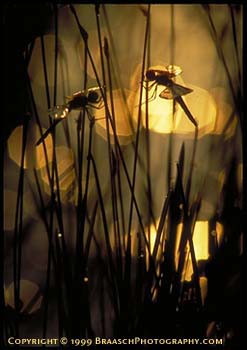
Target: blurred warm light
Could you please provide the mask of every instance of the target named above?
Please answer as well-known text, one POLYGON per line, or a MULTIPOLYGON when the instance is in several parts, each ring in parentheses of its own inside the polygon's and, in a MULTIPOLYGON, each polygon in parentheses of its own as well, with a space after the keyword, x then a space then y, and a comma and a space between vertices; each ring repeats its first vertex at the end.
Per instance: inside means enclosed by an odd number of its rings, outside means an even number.
MULTIPOLYGON (((209 226, 208 221, 196 221, 193 233, 193 242, 196 259, 197 261, 202 260, 207 260, 209 256, 209 226)), ((186 248, 188 256, 186 260, 182 280, 191 281, 191 275, 193 274, 193 270, 190 251, 188 242, 186 248)), ((178 252, 182 231, 183 227, 183 223, 180 223, 177 228, 177 235, 175 253, 175 264, 176 268, 178 267, 179 251, 178 252)))
MULTIPOLYGON (((148 123, 149 129, 154 131, 158 133, 168 133, 172 132, 177 125, 181 117, 181 113, 175 112, 173 117, 173 101, 171 100, 160 98, 159 95, 166 87, 159 85, 157 88, 157 92, 155 100, 152 98, 155 90, 155 86, 148 91, 148 123)), ((146 89, 143 88, 142 102, 141 113, 142 113, 141 117, 141 121, 142 125, 146 128, 146 108, 145 104, 146 98, 146 89)), ((135 106, 134 115, 135 122, 137 123, 138 117, 138 112, 139 108, 138 106, 139 100, 139 96, 140 92, 138 91, 136 98, 136 102, 135 106)))
POLYGON ((179 246, 181 238, 182 231, 183 227, 183 223, 179 223, 177 227, 177 232, 175 233, 177 233, 175 245, 175 266, 176 270, 178 268, 179 254, 179 246))
MULTIPOLYGON (((217 121, 216 126, 214 131, 215 133, 220 135, 223 131, 225 128, 230 117, 232 112, 232 108, 229 104, 224 102, 225 101, 218 101, 217 110, 217 121)), ((234 135, 236 128, 237 124, 237 120, 236 116, 234 116, 231 122, 225 131, 225 134, 226 138, 230 138, 234 135)))
MULTIPOLYGON (((98 73, 101 69, 101 59, 99 46, 98 41, 98 34, 97 30, 92 30, 88 32, 88 45, 90 46, 90 50, 93 57, 95 66, 98 73)), ((85 63, 84 61, 85 53, 84 55, 85 49, 84 41, 82 41, 80 37, 79 40, 76 45, 76 54, 77 52, 80 68, 83 72, 85 63)), ((91 64, 92 63, 89 63, 87 69, 87 73, 90 77, 94 78, 95 77, 95 73, 91 64)), ((104 35, 104 31, 101 30, 101 33, 102 37, 107 34, 105 33, 104 35)))
MULTIPOLYGON (((148 117, 149 129, 159 133, 166 133, 175 132, 181 134, 194 134, 195 128, 182 109, 177 103, 176 108, 173 115, 173 100, 170 100, 159 97, 159 95, 165 88, 165 86, 157 85, 157 92, 155 95, 155 86, 148 91, 148 117)), ((216 117, 217 110, 215 100, 209 92, 201 88, 184 82, 181 76, 175 76, 174 82, 185 87, 191 88, 194 91, 182 97, 191 113, 198 123, 198 127, 199 131, 198 136, 200 137, 211 132, 215 129, 216 117)), ((143 86, 142 99, 142 124, 146 129, 146 90, 143 86)), ((136 98, 136 105, 134 118, 137 123, 138 113, 138 101, 140 92, 138 91, 136 98)), ((159 66, 154 66, 153 69, 161 70, 165 70, 165 66, 159 66)))
MULTIPOLYGON (((232 293, 237 277, 238 258, 230 270, 221 260, 224 243, 229 250, 241 247, 238 252, 244 253, 244 234, 234 236, 235 226, 226 227, 214 220, 220 217, 228 196, 226 184, 232 164, 236 166, 233 187, 234 206, 239 209, 242 193, 241 125, 236 114, 228 125, 228 121, 234 107, 230 83, 237 94, 242 70, 241 54, 242 44, 242 6, 211 5, 208 9, 215 26, 229 74, 225 71, 205 8, 200 3, 195 6, 164 4, 140 5, 113 4, 98 6, 90 4, 75 5, 81 29, 68 5, 51 6, 37 37, 37 29, 24 26, 9 44, 13 52, 17 44, 26 44, 19 56, 11 58, 10 64, 17 63, 11 73, 28 73, 34 100, 19 101, 13 90, 9 92, 15 106, 9 106, 10 114, 25 106, 37 111, 42 127, 49 128, 50 107, 70 105, 65 97, 83 89, 105 84, 102 78, 102 62, 105 68, 108 107, 112 116, 106 50, 101 58, 95 13, 98 9, 102 43, 106 37, 109 43, 109 59, 112 82, 117 139, 123 151, 120 158, 114 147, 116 142, 110 121, 108 135, 105 105, 100 109, 88 107, 91 117, 84 119, 84 114, 74 110, 54 113, 54 119, 65 118, 56 127, 56 138, 50 133, 40 145, 35 146, 41 136, 33 114, 29 122, 24 164, 24 178, 18 187, 21 163, 23 126, 16 128, 7 141, 4 198, 4 228, 6 232, 5 294, 7 323, 6 334, 19 332, 22 338, 38 338, 42 333, 55 338, 66 328, 66 333, 90 333, 111 338, 123 332, 149 333, 150 337, 174 334, 197 334, 216 318, 208 329, 207 337, 221 336, 232 344, 235 340, 227 339, 229 333, 238 329, 234 298, 238 293, 232 293), (141 85, 143 60, 161 70, 169 63, 180 65, 183 71, 178 68, 174 83, 194 90, 182 98, 198 124, 198 142, 194 142, 195 128, 180 105, 172 100, 159 97, 165 86, 154 86, 148 91, 141 85), (181 235, 187 222, 183 207, 178 204, 182 186, 189 210, 197 198, 201 198, 200 209, 191 233, 197 262, 203 310, 193 317, 198 304, 189 244, 185 248, 185 265, 178 282, 177 275, 181 235), (22 238, 19 243, 22 252, 21 265, 13 259, 15 215, 17 192, 23 192, 23 214, 18 216, 18 232, 22 238), (226 284, 225 296, 217 306, 217 282, 207 269, 211 259, 220 272, 214 271, 226 284), (13 276, 20 268, 20 307, 22 315, 14 314, 15 305, 13 276), (92 153, 96 168, 96 175, 91 162, 89 179, 85 179, 90 159, 88 155, 90 126, 93 126, 92 153), (157 240, 159 221, 166 195, 168 208, 162 236, 157 240), (83 28, 87 31, 89 49, 99 77, 98 82, 81 34, 83 28), (144 45, 148 10, 152 10, 146 49, 144 45), (130 276, 126 253, 128 230, 130 230, 130 276), (136 129, 139 109, 141 133, 137 139, 136 129), (153 254, 156 242, 157 249, 154 269, 149 254, 153 254), (109 169, 108 153, 113 149, 113 167, 109 169), (66 316, 73 316, 78 329, 72 329, 73 322, 67 322, 66 316), (228 242, 224 228, 233 233, 233 239, 228 242), (181 170, 181 187, 176 182, 178 170, 181 170), (81 220, 86 207, 85 227, 81 227, 81 220), (164 313, 163 322, 158 322, 155 315, 164 313), (73 281, 73 290, 67 292, 68 281, 73 281), (63 300, 57 305, 58 287, 63 300), (71 295, 78 296, 75 310, 71 295), (54 188, 51 188, 49 173, 54 177, 54 188), (35 182, 34 169, 36 169, 40 186, 35 182), (227 92, 222 88, 210 89, 218 84, 226 87, 227 92), (76 268, 82 254, 83 266, 76 268), (57 169, 58 183, 53 171, 53 165, 57 169), (83 235, 83 243, 77 236, 81 230, 83 235), (42 53, 42 37, 46 49, 42 53), (59 195, 62 203, 61 212, 58 201, 59 195), (210 296, 205 305, 209 285, 210 296), (135 68, 139 63, 139 71, 134 75, 135 68), (109 238, 111 245, 111 255, 108 249, 109 238), (172 301, 168 307, 158 308, 172 301), (177 317, 169 321, 177 310, 177 317), (112 180, 117 187, 111 189, 112 180), (140 91, 143 99, 139 105, 140 91), (144 242, 149 241, 149 251, 144 242), (130 300, 134 302, 122 308, 130 300), (127 100, 121 95, 124 90, 127 100), (176 237, 176 248, 172 245, 176 237), (81 159, 77 159, 81 149, 81 159), (173 228, 181 218, 181 223, 173 228), (107 148, 108 140, 112 147, 107 148), (237 50, 240 54, 238 63, 237 50)), ((12 80, 13 87, 25 87, 27 81, 12 80)))
MULTIPOLYGON (((121 90, 113 90, 113 96, 115 116, 115 122, 116 132, 118 139, 120 145, 125 145, 130 143, 133 139, 133 131, 129 114, 131 109, 131 101, 129 98, 128 102, 124 100, 121 90)), ((102 108, 97 110, 92 111, 96 119, 96 132, 107 141, 107 131, 105 107, 102 108)), ((113 145, 115 141, 113 131, 109 120, 109 127, 110 141, 113 145)), ((111 113, 110 95, 107 94, 108 107, 111 113)), ((125 90, 126 97, 129 95, 129 91, 125 90)))
POLYGON ((210 90, 211 93, 214 97, 216 101, 217 105, 217 120, 214 132, 217 135, 223 135, 225 140, 227 140, 231 138, 233 138, 236 133, 238 123, 238 119, 236 113, 235 114, 231 104, 231 100, 232 100, 231 96, 229 96, 229 91, 222 87, 216 87, 210 90))
MULTIPOLYGON (((214 130, 216 121, 217 107, 214 99, 212 95, 206 90, 196 86, 189 84, 184 85, 193 90, 193 92, 182 97, 191 113, 198 123, 198 137, 201 137, 212 132, 214 130)), ((179 109, 181 110, 182 116, 178 125, 175 131, 181 134, 194 133, 194 127, 179 105, 179 109)), ((181 84, 179 81, 178 83, 182 85, 184 84, 182 80, 181 84)), ((181 77, 178 77, 177 80, 181 79, 181 77)))
MULTIPOLYGON (((150 226, 150 231, 146 233, 147 241, 148 239, 150 246, 150 250, 152 254, 153 252, 156 240, 157 232, 158 225, 159 221, 157 221, 155 226, 153 223, 150 226)), ((158 244, 161 245, 161 242, 158 244)))
POLYGON ((209 256, 208 249, 208 237, 209 231, 208 221, 196 221, 193 234, 193 241, 196 259, 199 260, 207 260, 209 256))
MULTIPOLYGON (((40 169, 44 167, 46 164, 48 160, 48 162, 52 161, 53 147, 53 143, 52 136, 50 135, 48 135, 44 141, 36 147, 36 163, 35 165, 36 169, 40 169), (47 161, 46 158, 46 154, 47 156, 47 161)), ((38 138, 37 136, 37 141, 40 136, 40 133, 38 138)))
MULTIPOLYGON (((19 166, 21 166, 22 156, 23 133, 23 127, 21 126, 16 127, 8 139, 8 147, 9 157, 19 166)), ((27 140, 25 151, 23 167, 26 169, 30 164, 34 164, 34 160, 33 156, 32 147, 29 147, 29 140, 27 140)))
MULTIPOLYGON (((38 286, 33 282, 29 281, 30 280, 21 279, 20 282, 20 294, 21 312, 27 314, 32 314, 40 309, 43 298, 40 292, 40 290, 38 286)), ((14 285, 13 281, 5 290, 5 304, 15 309, 14 285)))
MULTIPOLYGON (((40 137, 40 133, 38 127, 35 125, 29 125, 27 133, 27 137, 24 158, 24 164, 23 162, 24 169, 36 167, 34 168, 38 169, 45 166, 46 161, 44 147, 42 143, 36 148, 36 143, 40 137)), ((8 147, 9 157, 19 166, 21 166, 22 149, 23 137, 23 126, 19 126, 15 128, 8 139, 8 147)), ((52 154, 53 144, 51 135, 47 135, 49 136, 45 140, 45 146, 47 150, 48 159, 51 160, 52 154)))
POLYGON ((225 170, 221 170, 217 175, 218 185, 219 183, 220 192, 221 192, 223 187, 225 183, 226 178, 226 174, 225 170))
MULTIPOLYGON (((143 237, 142 235, 136 227, 136 229, 132 229, 130 233, 131 245, 131 256, 136 257, 138 253, 138 246, 139 244, 138 239, 140 238, 143 243, 143 247, 144 249, 139 256, 139 258, 144 258, 145 256, 146 262, 146 267, 148 270, 149 264, 149 250, 146 245, 147 244, 143 242, 143 237), (140 235, 139 237, 137 236, 140 235)), ((151 223, 149 227, 148 226, 145 228, 145 232, 146 242, 148 242, 150 249, 150 253, 152 254, 154 250, 157 235, 157 231, 159 223, 159 218, 155 223, 151 223)), ((162 252, 162 248, 164 249, 163 245, 164 241, 164 237, 162 232, 161 238, 159 242, 158 249, 156 257, 156 261, 158 262, 161 256, 162 252)), ((116 241, 113 232, 113 226, 112 226, 110 239, 113 250, 116 250, 117 244, 116 246, 116 241)), ((128 240, 128 237, 126 233, 124 237, 124 242, 120 242, 123 244, 124 243, 126 249, 128 240)))
MULTIPOLYGON (((148 241, 150 246, 150 251, 152 255, 154 247, 155 246, 155 242, 157 234, 157 230, 154 224, 150 224, 149 233, 147 228, 145 233, 147 241, 148 241)), ((147 270, 149 267, 149 253, 147 247, 146 248, 146 264, 147 270)))
MULTIPOLYGON (((73 151, 68 148, 63 146, 55 147, 56 157, 56 162, 59 181, 59 187, 60 191, 61 199, 65 199, 71 196, 71 190, 73 193, 75 186, 75 179, 76 179, 74 159, 73 151)), ((41 177, 44 183, 44 188, 46 193, 50 194, 51 189, 46 167, 41 168, 41 177)), ((49 158, 50 162, 49 163, 49 168, 51 173, 52 167, 52 159, 49 158)), ((54 189, 57 189, 56 182, 54 182, 54 189)))
POLYGON ((222 244, 224 236, 224 227, 221 223, 217 222, 216 223, 216 229, 217 245, 220 246, 222 244))

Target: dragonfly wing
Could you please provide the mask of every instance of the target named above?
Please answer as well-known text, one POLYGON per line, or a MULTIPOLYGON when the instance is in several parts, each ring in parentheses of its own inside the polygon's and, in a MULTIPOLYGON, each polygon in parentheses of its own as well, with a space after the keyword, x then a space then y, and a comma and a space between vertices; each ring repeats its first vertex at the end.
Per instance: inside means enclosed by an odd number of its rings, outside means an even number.
POLYGON ((48 112, 50 116, 54 119, 60 118, 63 114, 67 105, 56 105, 58 106, 54 106, 54 107, 49 109, 48 112))
POLYGON ((192 92, 193 92, 193 90, 189 88, 183 86, 175 83, 173 83, 171 88, 173 93, 174 98, 188 94, 192 92))

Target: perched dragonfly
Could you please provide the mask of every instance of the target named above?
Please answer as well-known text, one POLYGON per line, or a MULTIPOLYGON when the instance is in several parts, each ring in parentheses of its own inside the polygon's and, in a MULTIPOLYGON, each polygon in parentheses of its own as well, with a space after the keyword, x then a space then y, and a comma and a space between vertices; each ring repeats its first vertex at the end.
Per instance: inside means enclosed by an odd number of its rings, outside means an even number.
POLYGON ((158 86, 160 85, 166 88, 160 92, 159 97, 161 98, 168 99, 172 99, 176 101, 182 108, 189 119, 194 125, 196 127, 198 126, 197 122, 190 112, 183 99, 182 96, 193 92, 193 90, 187 87, 180 85, 176 83, 172 80, 174 78, 182 72, 182 70, 179 66, 170 65, 162 69, 151 68, 147 69, 146 74, 146 81, 152 84, 148 86, 148 90, 154 87, 154 92, 151 98, 151 100, 156 98, 157 90, 158 86))
POLYGON ((90 107, 98 109, 102 109, 102 98, 100 94, 100 87, 94 87, 96 88, 91 88, 86 91, 82 90, 75 93, 71 96, 67 96, 66 99, 68 100, 66 104, 62 105, 58 105, 48 110, 49 115, 53 116, 54 120, 50 127, 49 127, 35 145, 39 145, 54 129, 58 123, 67 117, 71 110, 81 110, 85 108, 90 107))

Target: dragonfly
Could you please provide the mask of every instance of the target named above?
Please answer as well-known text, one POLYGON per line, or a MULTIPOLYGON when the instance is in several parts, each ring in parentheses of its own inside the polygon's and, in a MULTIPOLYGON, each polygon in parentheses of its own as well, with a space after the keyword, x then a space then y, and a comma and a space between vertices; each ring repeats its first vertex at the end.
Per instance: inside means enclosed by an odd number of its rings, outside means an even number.
POLYGON ((88 113, 90 120, 93 120, 93 118, 86 107, 91 107, 97 109, 103 108, 102 97, 99 92, 100 88, 95 86, 95 88, 91 88, 87 90, 81 90, 75 93, 71 96, 66 96, 67 102, 63 105, 58 105, 48 110, 49 115, 53 117, 54 120, 50 127, 45 131, 41 138, 37 141, 36 146, 42 143, 46 138, 55 128, 61 121, 67 117, 71 110, 79 110, 86 109, 88 113))
POLYGON ((149 101, 155 99, 157 94, 157 89, 159 85, 166 88, 160 92, 159 97, 161 98, 168 99, 172 99, 179 104, 184 111, 189 120, 192 122, 195 127, 199 127, 197 122, 189 110, 182 97, 183 96, 193 92, 193 90, 187 87, 175 83, 173 79, 178 75, 181 74, 182 70, 179 66, 169 65, 163 69, 149 68, 146 72, 146 82, 152 83, 148 86, 148 90, 154 87, 154 91, 149 101))

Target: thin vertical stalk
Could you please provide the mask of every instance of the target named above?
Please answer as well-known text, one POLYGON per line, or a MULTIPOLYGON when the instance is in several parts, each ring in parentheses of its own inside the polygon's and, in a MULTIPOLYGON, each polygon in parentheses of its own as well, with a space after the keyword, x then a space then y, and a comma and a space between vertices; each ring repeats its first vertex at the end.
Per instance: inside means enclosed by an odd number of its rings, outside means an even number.
MULTIPOLYGON (((111 190, 112 198, 111 203, 113 222, 113 231, 115 239, 117 239, 116 210, 117 212, 116 205, 116 196, 115 179, 115 175, 113 171, 113 157, 111 144, 110 139, 110 134, 109 113, 108 115, 109 110, 108 103, 107 94, 106 77, 104 61, 103 52, 101 33, 100 23, 99 19, 100 19, 99 5, 95 5, 96 17, 97 27, 98 39, 100 51, 101 63, 103 86, 105 97, 105 106, 106 124, 107 136, 108 158, 110 177, 111 190)), ((109 79, 110 79, 109 83, 111 84, 111 76, 109 70, 109 55, 107 39, 105 37, 105 43, 104 50, 107 61, 108 75, 109 79)), ((111 101, 113 101, 112 96, 112 87, 113 86, 109 85, 109 89, 110 97, 111 101)), ((112 124, 114 128, 115 126, 114 115, 111 115, 112 119, 112 124)), ((119 262, 119 257, 118 260, 119 262)))
POLYGON ((44 37, 42 34, 40 38, 41 42, 41 45, 42 59, 44 75, 45 83, 46 96, 47 100, 47 106, 49 110, 51 107, 50 97, 49 88, 48 79, 47 70, 47 66, 45 52, 44 37))
MULTIPOLYGON (((173 140, 173 130, 175 119, 174 121, 175 115, 175 105, 176 103, 174 99, 171 101, 173 102, 172 111, 172 129, 169 134, 168 139, 168 149, 167 170, 167 188, 169 189, 171 185, 172 169, 172 160, 173 140)), ((174 64, 175 58, 175 36, 174 15, 174 4, 171 4, 170 7, 171 14, 170 15, 170 63, 173 67, 174 64)))
POLYGON ((54 92, 53 99, 53 105, 56 106, 57 96, 57 76, 58 58, 58 11, 57 4, 54 4, 54 16, 55 34, 55 48, 54 67, 54 89, 53 94, 54 92))
POLYGON ((187 198, 188 204, 189 206, 189 199, 191 187, 193 175, 194 168, 195 162, 196 151, 198 138, 198 127, 195 128, 195 133, 193 143, 192 153, 191 157, 190 166, 188 174, 186 190, 185 198, 187 198))
POLYGON ((118 292, 116 283, 115 279, 116 277, 116 273, 112 254, 112 250, 111 246, 110 239, 107 222, 106 215, 104 207, 103 199, 101 191, 99 179, 96 165, 92 154, 91 153, 90 158, 91 159, 95 177, 97 190, 98 192, 99 202, 101 210, 103 225, 104 229, 108 261, 110 270, 111 284, 112 289, 113 293, 113 301, 115 309, 115 312, 118 318, 119 309, 118 304, 118 292))
MULTIPOLYGON (((84 223, 82 222, 81 213, 83 205, 82 190, 83 168, 84 143, 85 139, 85 129, 86 109, 84 108, 80 113, 78 121, 77 130, 77 134, 78 156, 78 190, 77 213, 77 228, 76 249, 80 249, 83 253, 83 237, 79 238, 84 235, 84 223), (79 245, 79 241, 81 242, 82 246, 79 245)), ((84 43, 84 91, 88 90, 87 89, 88 73, 87 75, 88 59, 88 38, 85 38, 84 43)), ((87 189, 85 186, 85 192, 87 189)))
MULTIPOLYGON (((119 154, 123 167, 124 172, 126 176, 127 182, 130 189, 133 200, 133 201, 137 214, 141 230, 147 248, 150 255, 150 247, 149 243, 146 238, 145 234, 145 230, 142 222, 142 218, 140 212, 135 196, 132 186, 130 178, 126 164, 121 148, 119 144, 118 138, 114 129, 112 119, 109 111, 108 109, 107 113, 109 116, 109 120, 111 124, 114 136, 114 140, 117 146, 119 154)), ((99 77, 90 51, 88 47, 87 46, 87 51, 97 82, 100 89, 103 100, 105 104, 106 107, 107 105, 106 98, 104 92, 100 83, 99 77)), ((84 29, 80 24, 78 17, 74 8, 71 4, 70 8, 75 17, 77 24, 83 40, 87 37, 87 33, 84 29)), ((153 262, 152 265, 154 266, 153 262)), ((155 269, 154 272, 155 274, 155 269)))
POLYGON ((203 5, 203 7, 207 15, 207 16, 211 29, 212 38, 215 44, 218 54, 219 57, 222 62, 228 81, 229 85, 232 95, 235 107, 238 112, 238 114, 240 119, 241 127, 243 122, 242 117, 241 108, 239 108, 240 104, 236 95, 233 82, 231 76, 229 69, 227 65, 226 61, 220 41, 218 37, 217 31, 212 17, 211 14, 210 5, 203 5))
MULTIPOLYGON (((131 258, 131 233, 132 219, 134 202, 133 193, 135 192, 135 188, 137 168, 138 150, 140 133, 141 113, 143 86, 144 74, 146 62, 146 55, 148 40, 149 27, 150 11, 150 3, 148 6, 148 10, 146 22, 146 26, 144 39, 143 56, 141 74, 141 86, 139 99, 138 116, 136 135, 135 149, 134 154, 133 170, 132 177, 132 191, 129 214, 128 230, 127 241, 126 259, 125 272, 125 280, 128 281, 130 280, 131 258)), ((144 234, 145 236, 145 229, 144 234)), ((150 254, 151 256, 151 251, 150 254)))
MULTIPOLYGON (((146 129, 145 127, 146 147, 146 170, 147 192, 148 214, 147 223, 148 221, 148 233, 147 231, 149 243, 150 241, 150 228, 152 213, 152 190, 151 185, 150 168, 151 170, 150 163, 150 140, 149 119, 149 111, 148 96, 149 92, 147 87, 145 90, 146 97, 145 95, 146 100, 145 107, 145 121, 146 129)), ((151 59, 150 58, 151 33, 151 15, 149 12, 149 26, 147 47, 147 68, 148 66, 149 68, 151 59)), ((150 255, 149 258, 150 260, 150 255)), ((150 266, 150 261, 149 264, 150 266)))
MULTIPOLYGON (((114 234, 116 242, 117 257, 120 276, 122 276, 122 261, 121 240, 120 236, 119 217, 118 213, 117 192, 115 174, 113 170, 113 166, 110 174, 112 181, 111 180, 112 196, 112 204, 113 216, 114 234)), ((110 103, 111 107, 112 123, 112 127, 114 128, 114 132, 116 133, 115 110, 114 105, 113 90, 111 73, 110 60, 108 44, 106 37, 104 40, 105 44, 104 47, 104 51, 106 58, 107 69, 107 73, 109 85, 110 103)), ((119 167, 117 164, 116 169, 118 182, 119 186, 120 193, 121 195, 121 183, 119 183, 120 174, 119 171, 119 167)), ((116 162, 118 162, 118 150, 115 142, 115 148, 116 162)), ((113 160, 114 154, 112 150, 112 158, 113 160)), ((123 203, 120 202, 120 206, 123 207, 123 203)), ((122 196, 120 196, 120 201, 122 200, 122 196)), ((107 119, 107 125, 109 122, 107 119)), ((123 235, 124 237, 124 230, 123 235)), ((109 143, 109 137, 108 140, 109 143)))
POLYGON ((241 92, 242 90, 242 85, 241 68, 240 61, 238 44, 237 37, 237 33, 235 19, 234 13, 233 6, 232 4, 228 4, 229 9, 231 18, 232 32, 234 44, 236 56, 237 64, 237 65, 238 83, 240 84, 239 89, 241 92))

